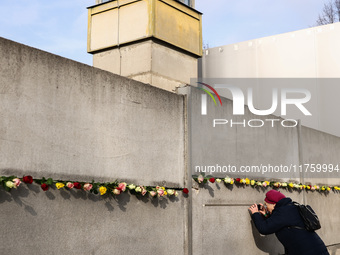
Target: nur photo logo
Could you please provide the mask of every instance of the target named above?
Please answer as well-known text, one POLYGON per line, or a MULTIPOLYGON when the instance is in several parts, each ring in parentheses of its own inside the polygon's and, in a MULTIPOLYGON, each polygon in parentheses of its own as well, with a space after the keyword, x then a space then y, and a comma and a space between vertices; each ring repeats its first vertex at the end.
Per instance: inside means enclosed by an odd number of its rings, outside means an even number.
MULTIPOLYGON (((287 108, 297 111, 305 116, 312 116, 312 115, 305 105, 311 100, 311 92, 304 88, 267 88, 263 87, 261 90, 267 92, 262 97, 266 102, 270 101, 270 106, 265 109, 257 109, 254 105, 254 100, 257 99, 254 95, 253 88, 250 87, 241 89, 240 87, 230 84, 216 84, 212 85, 202 82, 196 82, 200 85, 196 88, 201 90, 206 93, 201 94, 201 115, 204 116, 208 114, 208 94, 213 101, 215 106, 219 106, 215 97, 219 100, 220 107, 223 107, 221 96, 228 92, 231 94, 232 106, 232 115, 239 116, 245 115, 245 107, 246 105, 251 113, 257 116, 267 116, 273 114, 279 114, 282 116, 287 116, 287 108)), ((237 122, 231 119, 215 118, 213 121, 213 126, 230 124, 232 126, 239 125, 253 127, 262 127, 266 122, 270 123, 273 128, 276 122, 280 122, 283 127, 294 127, 298 125, 298 121, 294 119, 250 119, 237 122)))
MULTIPOLYGON (((203 88, 199 87, 196 87, 199 89, 207 93, 206 94, 202 94, 201 107, 201 114, 203 115, 207 115, 207 99, 207 94, 213 99, 212 100, 214 101, 215 105, 217 105, 216 101, 213 95, 207 90, 203 88)), ((221 106, 222 106, 222 102, 220 97, 216 90, 211 86, 205 83, 199 82, 197 82, 197 83, 210 89, 218 98, 221 106)))

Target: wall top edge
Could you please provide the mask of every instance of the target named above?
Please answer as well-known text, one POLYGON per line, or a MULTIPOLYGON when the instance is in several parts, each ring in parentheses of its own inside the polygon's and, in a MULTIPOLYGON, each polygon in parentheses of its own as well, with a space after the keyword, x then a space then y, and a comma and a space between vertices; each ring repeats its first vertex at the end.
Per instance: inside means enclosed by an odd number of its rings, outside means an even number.
MULTIPOLYGON (((189 11, 194 12, 199 15, 200 15, 204 14, 191 7, 181 2, 173 0, 121 0, 119 4, 120 6, 123 5, 129 4, 134 2, 143 1, 159 1, 164 2, 170 5, 175 8, 179 8, 183 11, 185 12, 185 10, 189 11)), ((116 8, 117 8, 118 4, 118 1, 116 0, 112 1, 110 1, 94 5, 87 7, 87 9, 95 9, 99 8, 101 10, 97 10, 101 12, 109 9, 116 8)))

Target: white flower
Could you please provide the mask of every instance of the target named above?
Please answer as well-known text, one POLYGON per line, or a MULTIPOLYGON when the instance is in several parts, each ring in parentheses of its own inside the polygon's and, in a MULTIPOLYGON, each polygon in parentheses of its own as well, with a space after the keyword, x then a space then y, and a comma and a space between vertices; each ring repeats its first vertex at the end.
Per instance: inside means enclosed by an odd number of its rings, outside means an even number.
POLYGON ((226 177, 224 181, 226 182, 224 183, 230 183, 231 182, 231 178, 227 177, 226 177))
POLYGON ((13 184, 15 183, 11 181, 7 181, 6 184, 7 187, 10 188, 16 188, 15 184, 13 184))
POLYGON ((130 190, 132 190, 136 188, 137 187, 133 184, 131 184, 127 186, 130 190))
POLYGON ((168 196, 174 195, 175 191, 176 190, 170 189, 168 189, 167 192, 168 196))

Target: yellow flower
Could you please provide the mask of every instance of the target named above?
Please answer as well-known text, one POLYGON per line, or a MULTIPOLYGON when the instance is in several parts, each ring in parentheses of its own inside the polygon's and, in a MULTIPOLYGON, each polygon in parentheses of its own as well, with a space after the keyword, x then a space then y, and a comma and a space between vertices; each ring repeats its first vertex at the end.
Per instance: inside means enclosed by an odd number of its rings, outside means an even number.
POLYGON ((234 184, 234 179, 231 179, 230 182, 230 184, 234 184))
POLYGON ((165 192, 165 187, 161 187, 162 188, 165 192))
POLYGON ((66 185, 64 184, 59 182, 55 184, 57 188, 58 189, 62 188, 66 185))
POLYGON ((326 190, 326 187, 324 186, 322 186, 321 190, 324 191, 326 190))
POLYGON ((248 186, 250 184, 250 180, 247 178, 246 177, 245 182, 248 186))
POLYGON ((168 194, 167 191, 164 191, 164 195, 167 195, 168 194))
POLYGON ((255 184, 255 180, 251 180, 250 183, 253 187, 255 184))
POLYGON ((294 184, 293 183, 289 183, 288 187, 289 186, 291 188, 295 187, 294 186, 294 184))
POLYGON ((311 188, 311 186, 307 185, 306 187, 309 191, 311 188))
POLYGON ((99 189, 100 194, 103 195, 107 192, 107 188, 103 186, 102 185, 99 189))
POLYGON ((327 191, 330 191, 332 189, 329 187, 327 187, 327 191))

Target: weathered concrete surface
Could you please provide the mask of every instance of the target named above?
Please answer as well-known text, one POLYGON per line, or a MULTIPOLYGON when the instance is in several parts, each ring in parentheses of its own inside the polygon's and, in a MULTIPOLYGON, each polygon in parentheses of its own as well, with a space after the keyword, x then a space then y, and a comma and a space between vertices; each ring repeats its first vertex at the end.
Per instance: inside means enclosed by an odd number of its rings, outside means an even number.
POLYGON ((340 138, 335 136, 312 129, 307 128, 303 127, 301 132, 302 136, 302 151, 303 159, 304 163, 310 165, 315 164, 315 169, 311 169, 304 174, 304 181, 319 184, 340 185, 340 138))
POLYGON ((91 67, 3 39, 0 42, 0 159, 0 173, 14 172, 20 175, 33 172, 37 177, 52 173, 56 179, 68 175, 89 176, 95 179, 99 178, 124 179, 147 185, 165 182, 175 186, 183 186, 184 174, 184 98, 180 96, 91 67))
MULTIPOLYGON (((235 165, 238 170, 240 166, 258 166, 262 164, 283 165, 292 165, 318 163, 339 164, 340 152, 340 138, 305 127, 288 128, 280 126, 276 121, 276 127, 266 126, 256 128, 240 125, 230 126, 230 119, 239 122, 257 119, 278 118, 274 116, 256 116, 250 113, 246 106, 245 116, 233 116, 232 109, 232 101, 222 98, 223 107, 208 100, 207 115, 201 116, 201 90, 190 88, 190 113, 191 171, 195 170, 195 165, 203 166, 216 165, 235 165), (229 125, 218 125, 214 128, 212 119, 225 119, 229 120, 229 125)), ((266 192, 271 189, 257 188, 242 185, 226 186, 222 183, 218 184, 195 185, 200 188, 192 194, 192 212, 193 254, 283 254, 283 248, 274 236, 261 236, 251 223, 247 209, 251 204, 263 202, 266 192)), ((333 252, 339 252, 337 246, 340 242, 338 230, 339 220, 337 211, 340 204, 340 197, 338 192, 321 193, 317 192, 305 192, 282 190, 285 195, 298 202, 310 204, 320 217, 322 228, 318 232, 327 245, 334 245, 329 249, 333 252)), ((340 185, 339 173, 318 175, 314 173, 302 173, 298 172, 284 173, 243 173, 239 171, 235 173, 211 173, 215 176, 247 177, 262 180, 271 180, 303 182, 309 182, 313 184, 340 185)))
POLYGON ((99 5, 89 7, 88 42, 88 52, 94 54, 93 62, 94 66, 132 79, 151 84, 155 86, 172 92, 180 85, 189 83, 191 78, 197 77, 197 58, 202 55, 202 38, 201 13, 177 1, 167 0, 137 0, 126 0, 121 2, 117 1, 112 1, 99 5))
MULTIPOLYGON (((340 219, 339 214, 340 197, 340 193, 328 192, 330 193, 321 194, 317 192, 306 192, 306 203, 310 205, 314 210, 317 214, 320 219, 321 225, 321 229, 317 231, 319 235, 323 237, 324 242, 328 245, 340 245, 339 232, 340 219)), ((334 248, 340 254, 340 247, 334 248)))
MULTIPOLYGON (((0 175, 22 175, 30 174, 37 178, 45 176, 55 179, 66 179, 84 181, 113 181, 117 179, 143 185, 154 185, 159 184, 183 188, 185 180, 185 128, 184 97, 101 70, 88 66, 0 38, 0 175)), ((17 189, 8 194, 0 187, 1 254, 82 254, 86 255, 101 254, 185 254, 187 250, 187 200, 181 196, 177 199, 149 200, 124 194, 116 199, 91 195, 87 195, 84 191, 73 191, 69 192, 54 190, 43 192, 39 186, 27 186, 23 184, 17 189)))
MULTIPOLYGON (((187 178, 185 142, 186 122, 186 104, 183 97, 100 70, 0 38, 0 175, 16 174, 20 176, 28 173, 37 177, 46 176, 84 180, 113 180, 117 178, 146 185, 162 183, 179 187, 185 186, 187 178)), ((247 207, 254 202, 262 202, 266 189, 233 186, 232 190, 223 185, 209 184, 187 198, 180 197, 174 200, 148 200, 124 194, 116 200, 111 198, 88 195, 84 192, 51 190, 45 193, 37 186, 28 187, 24 184, 10 194, 0 189, 1 238, 6 254, 114 254, 123 252, 127 254, 187 254, 192 246, 193 254, 276 254, 282 251, 282 247, 273 236, 261 237, 251 225, 247 207), (187 219, 191 214, 188 208, 192 199, 192 219, 187 219), (188 232, 192 232, 192 245, 188 237, 188 232)), ((272 128, 254 129, 239 127, 218 132, 207 132, 211 126, 211 117, 221 116, 228 119, 232 118, 230 101, 223 99, 223 107, 216 107, 209 102, 207 118, 194 121, 196 145, 189 155, 203 163, 214 163, 218 159, 227 159, 231 164, 259 164, 265 162, 276 164, 312 162, 316 156, 319 163, 323 160, 337 162, 339 138, 309 129, 292 129, 272 128)), ((338 230, 339 218, 336 210, 339 206, 339 194, 300 193, 295 191, 288 194, 295 200, 311 204, 321 218, 323 227, 319 233, 328 245, 340 243, 338 230)), ((193 91, 189 107, 193 114, 200 115, 200 93, 193 91)), ((286 178, 299 180, 300 175, 294 174, 286 178)), ((261 174, 254 176, 260 178, 273 177, 261 174)), ((338 252, 338 246, 334 245, 331 252, 338 252)), ((325 184, 333 182, 332 178, 327 178, 325 184)), ((248 111, 245 118, 253 117, 248 111)))
MULTIPOLYGON (((218 184, 209 184, 200 185, 200 189, 193 193, 193 250, 193 254, 214 254, 218 255, 227 254, 254 254, 258 255, 265 254, 284 254, 283 247, 274 235, 270 235, 266 236, 260 235, 253 223, 247 209, 252 203, 264 203, 265 193, 270 189, 239 186, 237 185, 229 186, 222 183, 218 184)), ((320 219, 322 227, 317 232, 329 248, 331 255, 340 253, 338 229, 339 223, 338 211, 340 200, 339 194, 330 193, 326 196, 317 192, 306 192, 307 201, 317 213, 320 219)), ((282 193, 296 201, 302 203, 303 201, 303 192, 281 190, 282 193)))
POLYGON ((32 255, 41 254, 70 254, 97 255, 120 254, 140 254, 144 255, 157 254, 184 254, 184 230, 185 222, 180 208, 184 207, 185 199, 181 196, 174 199, 165 198, 161 200, 156 198, 148 199, 124 193, 115 199, 106 195, 102 197, 90 194, 83 191, 70 191, 51 189, 45 193, 38 185, 27 186, 23 183, 17 190, 13 190, 10 194, 0 188, 0 223, 2 227, 0 232, 1 240, 1 254, 11 255, 18 254, 32 255))
POLYGON ((186 84, 190 83, 190 79, 197 76, 197 59, 187 54, 156 42, 149 40, 148 41, 138 42, 131 45, 127 45, 97 53, 93 55, 93 65, 98 68, 117 74, 161 88, 168 91, 174 91, 176 87, 182 84, 186 84))
MULTIPOLYGON (((264 120, 267 119, 279 119, 275 116, 256 116, 250 112, 246 106, 245 116, 234 116, 232 110, 232 101, 222 97, 222 106, 219 105, 215 106, 212 100, 208 100, 207 111, 207 115, 201 115, 201 91, 192 87, 191 92, 191 128, 191 141, 193 172, 196 166, 214 166, 212 165, 226 166, 230 165, 236 167, 236 172, 231 171, 214 174, 224 178, 227 174, 231 177, 250 177, 292 180, 298 178, 300 173, 290 172, 285 173, 281 172, 242 172, 241 166, 259 166, 263 165, 282 166, 299 165, 298 136, 297 128, 282 128, 280 122, 276 122, 272 128, 272 123, 264 120), (258 128, 250 127, 247 122, 251 119, 259 119, 264 121, 264 126, 258 128), (219 124, 213 127, 213 123, 214 119, 224 119, 229 122, 226 124, 219 124), (231 125, 231 120, 235 123, 243 123, 231 125)), ((260 125, 255 122, 250 125, 260 125)))

